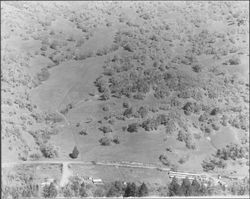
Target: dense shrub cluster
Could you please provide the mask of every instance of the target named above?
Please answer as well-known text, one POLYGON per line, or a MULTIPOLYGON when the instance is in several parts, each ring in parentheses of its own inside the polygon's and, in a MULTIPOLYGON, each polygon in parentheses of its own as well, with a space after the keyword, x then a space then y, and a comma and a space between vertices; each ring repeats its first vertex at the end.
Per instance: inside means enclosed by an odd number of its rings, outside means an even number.
POLYGON ((187 115, 191 115, 191 113, 196 113, 198 114, 200 112, 201 108, 196 102, 188 102, 184 105, 183 109, 185 114, 187 115))
POLYGON ((111 183, 110 187, 107 192, 106 196, 109 197, 118 197, 123 196, 126 188, 126 185, 120 181, 116 181, 112 183, 111 183))
POLYGON ((40 149, 42 153, 44 156, 44 157, 49 158, 53 158, 58 157, 58 152, 57 150, 53 145, 49 144, 43 144, 45 145, 41 145, 40 149))
POLYGON ((86 129, 82 129, 79 133, 81 135, 88 135, 87 130, 86 129))
POLYGON ((111 145, 112 142, 116 144, 119 144, 120 142, 119 137, 118 136, 114 136, 113 138, 108 137, 104 136, 106 137, 102 137, 99 141, 100 144, 104 146, 108 146, 111 145))
POLYGON ((157 130, 160 125, 164 125, 165 126, 170 123, 169 122, 170 118, 166 117, 168 116, 164 114, 161 114, 157 116, 158 117, 149 118, 144 121, 143 122, 141 126, 147 131, 156 130, 157 130))
POLYGON ((193 71, 197 73, 201 72, 201 66, 197 64, 192 67, 193 71))
POLYGON ((113 132, 112 128, 109 126, 104 126, 100 128, 99 128, 104 134, 113 132))
POLYGON ((149 112, 147 107, 143 107, 143 106, 139 108, 137 112, 138 112, 139 115, 142 119, 146 117, 148 113, 149 112))
POLYGON ((105 90, 108 90, 108 82, 105 80, 107 79, 105 79, 101 76, 97 78, 95 82, 95 84, 97 87, 99 92, 103 93, 105 90))
POLYGON ((208 194, 207 189, 202 183, 195 179, 192 182, 192 184, 188 178, 183 179, 181 184, 179 184, 177 178, 174 177, 168 187, 169 191, 168 195, 171 196, 204 196, 208 194))
POLYGON ((230 65, 239 65, 241 63, 239 58, 237 57, 233 57, 228 60, 228 61, 230 65))
POLYGON ((202 162, 202 166, 203 170, 207 172, 207 171, 211 171, 212 169, 212 171, 216 168, 225 168, 226 166, 226 162, 224 160, 217 158, 210 158, 209 160, 205 160, 202 162))
MULTIPOLYGON (((190 78, 183 75, 173 70, 166 71, 158 68, 161 66, 149 68, 139 67, 135 68, 131 56, 123 57, 121 58, 116 56, 107 63, 104 67, 105 75, 109 76, 109 87, 112 94, 117 97, 126 96, 130 98, 132 96, 136 99, 143 99, 150 90, 151 87, 154 92, 154 96, 158 99, 163 99, 169 96, 171 91, 176 91, 185 90, 185 88, 191 87, 196 84, 194 80, 190 80, 190 78)), ((133 59, 140 61, 140 55, 133 55, 133 59)), ((97 85, 98 89, 101 85, 97 85)))
POLYGON ((249 128, 249 115, 243 113, 239 113, 241 114, 238 114, 232 118, 231 117, 228 121, 233 127, 241 129, 247 131, 249 128))
POLYGON ((90 51, 88 52, 81 52, 77 51, 79 52, 75 52, 73 56, 75 60, 85 60, 86 59, 94 56, 94 53, 90 51))
POLYGON ((191 134, 182 130, 181 129, 178 133, 177 141, 178 140, 182 142, 185 142, 187 148, 191 149, 195 149, 196 148, 193 138, 191 134))
POLYGON ((225 148, 219 149, 218 149, 215 156, 220 159, 225 160, 231 159, 234 160, 242 158, 244 158, 248 157, 248 152, 246 148, 241 146, 237 144, 231 144, 227 145, 225 148))
POLYGON ((133 124, 129 124, 127 130, 128 132, 132 133, 133 132, 137 132, 138 130, 139 124, 137 123, 131 123, 133 124))
POLYGON ((147 185, 144 183, 138 186, 133 182, 132 183, 130 182, 126 184, 120 181, 114 181, 116 182, 112 182, 107 192, 106 197, 121 197, 119 196, 127 197, 143 197, 148 196, 149 192, 147 185))
POLYGON ((43 189, 43 197, 46 198, 55 198, 57 196, 58 192, 56 187, 54 183, 49 184, 51 185, 45 185, 43 189))
POLYGON ((109 100, 111 96, 110 91, 107 89, 105 89, 101 96, 101 99, 104 100, 109 100))
POLYGON ((111 144, 112 140, 110 138, 106 137, 102 137, 99 141, 101 145, 105 146, 109 146, 111 144))
POLYGON ((127 117, 128 118, 132 117, 134 115, 135 111, 133 107, 132 107, 125 109, 125 111, 123 112, 123 116, 127 117))
POLYGON ((169 119, 166 123, 165 128, 165 132, 170 135, 174 133, 176 131, 177 127, 174 119, 170 118, 172 119, 169 119))
POLYGON ((39 185, 31 182, 26 182, 26 184, 22 186, 6 186, 2 185, 1 194, 1 198, 5 199, 10 198, 24 198, 29 197, 27 198, 33 197, 37 198, 39 194, 39 185))

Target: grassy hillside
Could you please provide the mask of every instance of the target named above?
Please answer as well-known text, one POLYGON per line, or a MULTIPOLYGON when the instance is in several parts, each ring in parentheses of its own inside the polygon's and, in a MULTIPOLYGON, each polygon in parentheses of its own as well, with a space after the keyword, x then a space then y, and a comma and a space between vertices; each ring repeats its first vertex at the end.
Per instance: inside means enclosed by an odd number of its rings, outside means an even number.
MULTIPOLYGON (((22 2, 1 2, 1 73, 2 159, 5 163, 32 160, 57 160, 66 161, 73 160, 70 155, 76 145, 79 154, 75 160, 84 162, 97 161, 126 161, 157 164, 176 170, 195 172, 208 172, 214 175, 218 174, 246 177, 249 173, 249 18, 248 2, 22 2)), ((155 179, 154 174, 144 179, 155 179)), ((140 181, 139 173, 133 175, 140 181)), ((90 173, 96 170, 93 166, 90 173)))

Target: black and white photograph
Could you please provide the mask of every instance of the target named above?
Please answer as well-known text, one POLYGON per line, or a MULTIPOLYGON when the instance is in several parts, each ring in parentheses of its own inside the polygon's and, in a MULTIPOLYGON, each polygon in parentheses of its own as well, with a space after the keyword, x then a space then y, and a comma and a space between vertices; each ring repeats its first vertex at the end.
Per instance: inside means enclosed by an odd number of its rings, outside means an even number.
POLYGON ((249 5, 249 1, 1 1, 1 199, 85 198, 249 198, 249 5))

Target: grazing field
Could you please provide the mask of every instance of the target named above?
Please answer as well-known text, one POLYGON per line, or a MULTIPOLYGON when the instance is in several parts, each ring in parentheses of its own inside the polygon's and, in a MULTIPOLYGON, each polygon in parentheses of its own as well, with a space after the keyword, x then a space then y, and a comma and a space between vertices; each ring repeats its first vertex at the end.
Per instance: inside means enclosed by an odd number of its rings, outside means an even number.
POLYGON ((113 182, 115 178, 115 180, 119 181, 132 182, 141 183, 143 182, 151 184, 158 184, 163 186, 167 184, 170 180, 167 173, 162 171, 154 170, 130 168, 113 167, 99 166, 101 165, 92 166, 72 165, 73 174, 75 175, 77 174, 86 178, 90 177, 95 178, 100 178, 105 182, 113 182))

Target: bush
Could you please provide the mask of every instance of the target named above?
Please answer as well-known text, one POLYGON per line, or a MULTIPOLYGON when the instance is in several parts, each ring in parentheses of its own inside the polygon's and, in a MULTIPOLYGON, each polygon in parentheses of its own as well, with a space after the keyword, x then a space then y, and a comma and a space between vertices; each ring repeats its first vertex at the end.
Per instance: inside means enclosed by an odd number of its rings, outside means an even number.
POLYGON ((139 187, 138 194, 139 197, 143 197, 148 196, 148 192, 149 192, 147 187, 145 183, 141 183, 143 184, 139 187))
POLYGON ((141 118, 145 118, 146 117, 148 113, 148 109, 145 107, 140 107, 138 111, 139 114, 141 118))
POLYGON ((190 181, 187 177, 183 179, 181 187, 181 193, 185 196, 190 196, 191 194, 192 189, 190 181))
POLYGON ((172 98, 174 99, 171 99, 171 107, 177 107, 181 106, 181 102, 176 98, 172 98))
POLYGON ((101 145, 105 146, 109 146, 111 143, 111 139, 108 138, 108 137, 104 137, 102 138, 98 141, 102 144, 101 145))
POLYGON ((197 73, 201 72, 201 69, 200 65, 197 64, 192 67, 193 71, 197 73))
POLYGON ((133 124, 129 124, 127 130, 128 132, 132 133, 133 132, 137 132, 138 130, 139 124, 137 123, 131 123, 133 124))
POLYGON ((190 149, 195 149, 196 147, 195 143, 194 142, 194 141, 190 135, 187 140, 185 142, 187 148, 190 149))
POLYGON ((59 46, 59 42, 55 40, 50 44, 50 48, 56 50, 57 50, 59 46))
POLYGON ((67 114, 69 110, 73 108, 73 106, 70 102, 65 108, 65 109, 60 110, 60 113, 64 114, 63 115, 67 114))
POLYGON ((187 155, 185 156, 180 158, 178 162, 181 164, 184 164, 189 158, 189 156, 187 155))
POLYGON ((183 179, 181 184, 180 186, 176 177, 174 177, 168 188, 169 190, 169 196, 203 196, 208 195, 207 189, 210 187, 206 187, 202 184, 201 184, 195 179, 194 179, 191 184, 190 181, 188 178, 183 179))
POLYGON ((84 129, 80 131, 79 134, 82 135, 88 135, 87 131, 88 130, 84 129))
POLYGON ((105 68, 103 74, 107 76, 111 76, 115 74, 115 73, 114 69, 109 68, 105 68))
POLYGON ((109 106, 105 105, 103 108, 103 111, 109 111, 109 106))
POLYGON ((63 186, 62 193, 63 191, 63 196, 66 197, 73 197, 74 195, 74 193, 72 189, 71 188, 70 184, 67 184, 64 188, 63 186))
POLYGON ((37 74, 37 77, 39 81, 45 81, 49 78, 50 74, 47 68, 42 68, 40 73, 37 74))
POLYGON ((129 108, 130 107, 130 103, 128 102, 123 102, 123 107, 125 108, 129 108))
POLYGON ((174 133, 175 132, 177 128, 174 120, 173 119, 169 119, 171 120, 168 120, 167 125, 166 123, 165 127, 166 125, 165 132, 170 135, 174 133))
POLYGON ((201 108, 198 104, 194 102, 195 103, 187 102, 184 106, 183 108, 184 112, 186 115, 190 115, 192 113, 200 113, 198 112, 202 109, 201 108))
POLYGON ((31 184, 29 183, 23 187, 21 187, 21 191, 22 193, 21 192, 22 197, 33 197, 31 196, 35 197, 38 197, 39 189, 39 185, 35 184, 31 184))
POLYGON ((132 44, 128 43, 127 44, 123 46, 124 50, 126 50, 130 52, 134 52, 135 48, 132 44))
POLYGON ((239 65, 241 62, 239 58, 238 57, 234 57, 228 60, 228 61, 230 65, 239 65))
POLYGON ((224 115, 221 117, 220 123, 224 126, 227 126, 228 120, 228 116, 224 115))
POLYGON ((213 123, 212 124, 212 128, 216 131, 218 131, 220 128, 219 123, 217 122, 213 123))
POLYGON ((81 52, 77 52, 79 53, 75 53, 74 59, 77 60, 85 60, 87 58, 95 56, 94 55, 94 53, 92 52, 87 52, 85 53, 81 52))
POLYGON ((133 96, 134 99, 143 100, 145 97, 145 95, 141 93, 138 93, 133 96))
POLYGON ((99 128, 104 134, 113 132, 112 128, 109 126, 104 126, 100 128, 99 128))
POLYGON ((120 142, 119 138, 117 137, 119 136, 115 136, 113 139, 113 141, 115 144, 119 144, 120 142))
POLYGON ((198 120, 201 122, 205 122, 204 121, 208 120, 208 114, 206 113, 204 113, 201 115, 200 116, 198 120))
POLYGON ((39 153, 34 153, 30 155, 30 159, 36 161, 34 160, 39 160, 41 158, 41 154, 39 153))
POLYGON ((220 110, 218 109, 220 108, 215 108, 211 110, 213 111, 209 112, 211 113, 209 114, 214 116, 218 114, 220 110))
POLYGON ((111 95, 110 96, 110 91, 107 89, 106 88, 101 96, 102 101, 103 100, 107 100, 110 99, 111 95))
POLYGON ((116 181, 112 183, 106 195, 108 197, 119 197, 123 195, 124 195, 125 188, 124 184, 120 181, 116 181))
POLYGON ((181 196, 182 194, 181 188, 180 185, 179 185, 176 177, 174 177, 168 187, 169 193, 168 195, 171 196, 181 196))
POLYGON ((75 146, 71 154, 70 155, 71 158, 76 159, 78 157, 79 153, 79 152, 76 146, 75 146))
POLYGON ((93 196, 96 197, 105 197, 106 193, 105 189, 103 188, 105 187, 97 187, 94 192, 93 196))
POLYGON ((178 133, 177 140, 182 142, 186 142, 185 141, 187 138, 187 132, 186 132, 182 130, 181 129, 178 133))
POLYGON ((210 134, 212 131, 211 127, 207 125, 206 125, 204 130, 206 134, 210 134))
POLYGON ((159 159, 163 164, 167 166, 171 166, 171 162, 170 161, 167 157, 166 155, 160 155, 159 159))
POLYGON ((50 144, 45 144, 47 145, 42 145, 40 148, 41 151, 44 156, 44 157, 49 158, 53 158, 58 157, 58 153, 54 146, 50 144))
POLYGON ((143 127, 146 131, 157 130, 157 129, 159 125, 158 121, 154 118, 150 118, 146 120, 142 123, 142 129, 143 127))
POLYGON ((222 160, 216 159, 218 158, 212 158, 214 159, 204 160, 202 163, 202 167, 204 171, 209 172, 207 171, 213 170, 217 167, 220 168, 224 168, 226 167, 226 163, 222 160))
POLYGON ((81 180, 78 176, 74 176, 70 178, 70 183, 71 187, 70 185, 72 191, 74 192, 74 196, 77 196, 75 197, 79 196, 79 192, 81 187, 81 182, 80 184, 81 180))
POLYGON ((129 107, 131 108, 128 108, 124 111, 123 116, 124 116, 128 118, 132 117, 132 116, 134 113, 133 107, 129 107))
POLYGON ((87 195, 85 185, 86 184, 82 183, 79 190, 79 196, 82 197, 87 197, 87 195))
POLYGON ((227 160, 230 159, 234 160, 243 158, 247 156, 247 150, 237 144, 231 144, 227 145, 225 148, 219 149, 218 149, 216 153, 216 157, 217 157, 223 160, 227 160))
POLYGON ((166 115, 165 114, 162 114, 158 115, 156 119, 156 123, 160 125, 166 125, 168 121, 168 119, 166 115))
POLYGON ((46 113, 46 114, 45 118, 44 118, 47 123, 51 122, 56 123, 62 122, 63 121, 63 117, 56 113, 46 113))
POLYGON ((137 196, 137 187, 135 183, 128 183, 126 189, 125 190, 124 197, 133 197, 137 196))
POLYGON ((169 91, 158 87, 155 89, 154 96, 157 100, 158 99, 164 99, 164 98, 169 96, 170 95, 169 91))
POLYGON ((192 92, 189 88, 188 90, 183 90, 179 92, 178 97, 181 98, 187 99, 188 98, 192 97, 192 92))
POLYGON ((180 130, 178 133, 177 141, 178 140, 182 142, 185 142, 187 148, 190 149, 195 149, 196 147, 193 139, 191 135, 191 134, 188 133, 183 131, 184 130, 180 130))
POLYGON ((57 190, 55 185, 54 184, 54 183, 49 184, 51 185, 45 185, 45 187, 43 189, 43 196, 46 198, 55 198, 57 195, 57 190))

